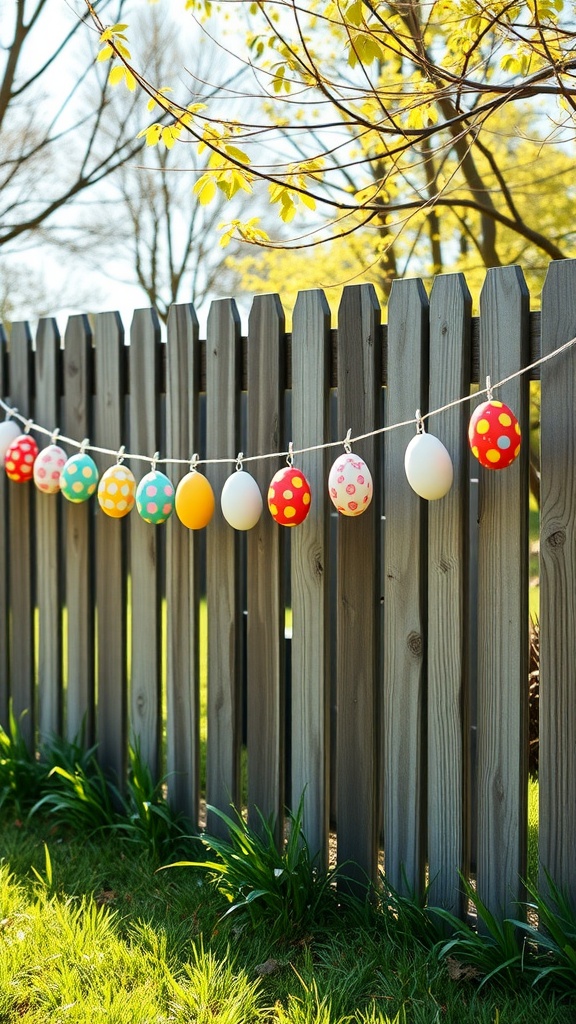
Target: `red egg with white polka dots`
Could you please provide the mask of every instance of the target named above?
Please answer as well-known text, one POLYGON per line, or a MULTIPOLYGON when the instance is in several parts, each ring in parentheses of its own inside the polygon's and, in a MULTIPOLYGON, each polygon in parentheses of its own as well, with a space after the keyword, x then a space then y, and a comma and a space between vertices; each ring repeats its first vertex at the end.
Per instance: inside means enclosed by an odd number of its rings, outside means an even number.
POLYGON ((268 491, 268 506, 273 519, 282 526, 295 526, 301 524, 309 513, 311 502, 311 492, 309 483, 301 471, 292 466, 288 466, 275 474, 270 483, 268 491))
POLYGON ((11 480, 18 483, 23 483, 32 479, 34 463, 39 450, 34 438, 28 434, 23 433, 18 436, 9 446, 6 452, 4 464, 7 476, 11 480))
POLYGON ((471 451, 483 467, 490 469, 503 469, 511 465, 520 452, 521 440, 521 432, 519 422, 510 408, 499 401, 492 399, 483 403, 475 409, 470 420, 468 434, 471 451))

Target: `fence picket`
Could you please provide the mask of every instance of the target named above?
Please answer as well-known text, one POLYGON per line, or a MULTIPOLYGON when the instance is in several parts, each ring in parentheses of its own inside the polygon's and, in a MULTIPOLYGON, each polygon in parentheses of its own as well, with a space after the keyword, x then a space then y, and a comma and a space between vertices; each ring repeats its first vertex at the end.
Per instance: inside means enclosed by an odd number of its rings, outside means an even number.
MULTIPOLYGON (((329 658, 330 638, 329 605, 329 505, 326 495, 328 457, 325 450, 299 455, 294 463, 304 473, 311 487, 312 502, 304 525, 291 536, 292 623, 291 660, 291 782, 290 805, 294 811, 304 799, 304 822, 311 853, 328 865, 329 807, 329 658)), ((299 293, 293 313, 292 348, 292 435, 296 448, 329 437, 330 312, 323 291, 311 290, 299 293)))
MULTIPOLYGON (((126 591, 127 587, 125 529, 125 521, 109 517, 98 508, 96 519, 96 571, 97 651, 97 699, 96 716, 98 755, 102 767, 120 782, 124 779, 127 760, 127 641, 126 630, 127 610, 126 591)), ((123 405, 125 389, 123 375, 124 332, 118 313, 100 313, 95 318, 95 433, 98 446, 118 451, 126 442, 123 405)), ((93 453, 100 475, 114 464, 114 456, 93 453)))
MULTIPOLYGON (((540 796, 539 847, 542 891, 548 886, 544 871, 548 871, 555 883, 569 893, 576 906, 576 859, 574 855, 574 837, 576 833, 576 703, 574 689, 576 674, 576 570, 574 564, 576 545, 576 441, 574 429, 576 348, 542 366, 540 439, 541 453, 540 598, 540 729, 539 774, 540 796)), ((542 355, 547 354, 576 335, 576 260, 553 262, 549 267, 542 295, 542 355)))
MULTIPOLYGON (((479 895, 496 915, 516 916, 522 889, 520 879, 525 877, 527 814, 528 581, 528 380, 523 376, 502 387, 494 397, 508 405, 519 419, 524 440, 518 459, 504 471, 479 470, 478 590, 478 838, 477 880, 479 895)), ((480 299, 480 380, 499 380, 529 362, 528 331, 528 291, 521 271, 516 267, 489 269, 480 299)))
MULTIPOLYGON (((234 470, 234 463, 208 466, 206 472, 215 492, 216 508, 207 536, 206 578, 208 630, 208 733, 206 793, 208 804, 225 809, 232 802, 237 808, 240 802, 241 692, 241 673, 237 670, 242 660, 242 610, 240 584, 240 538, 225 520, 220 505, 220 497, 225 480, 234 470)), ((239 313, 233 300, 224 299, 211 303, 207 324, 206 363, 206 448, 212 458, 229 458, 240 451, 240 398, 241 342, 239 313)), ((208 829, 213 834, 223 834, 226 828, 216 815, 208 813, 208 829)))
MULTIPOLYGON (((66 698, 66 735, 71 740, 79 737, 83 729, 85 742, 91 747, 95 739, 95 649, 93 511, 91 502, 75 504, 66 501, 64 509, 66 628, 67 675, 66 698)), ((63 371, 64 392, 63 405, 64 418, 63 434, 81 441, 91 435, 92 421, 91 396, 93 392, 92 336, 87 317, 76 314, 69 319, 64 336, 63 371)))
MULTIPOLYGON (((428 510, 428 757, 428 852, 431 902, 457 913, 463 912, 463 893, 457 870, 469 871, 470 774, 469 769, 469 697, 467 672, 468 604, 468 457, 467 428, 470 412, 468 404, 463 404, 428 420, 425 429, 440 439, 450 452, 454 468, 454 480, 450 493, 441 500, 430 502, 428 510)), ((429 409, 435 409, 465 394, 469 386, 471 366, 471 297, 462 274, 436 277, 430 297, 430 344, 429 409)))
MULTIPOLYGON (((377 836, 380 816, 378 792, 379 764, 377 737, 379 675, 378 638, 381 612, 380 543, 381 530, 380 443, 374 436, 354 443, 353 453, 365 460, 373 478, 374 490, 371 505, 357 518, 338 514, 337 525, 336 660, 337 690, 336 789, 339 863, 354 861, 355 867, 346 867, 346 875, 360 882, 367 877, 375 880, 377 871, 377 836)), ((374 290, 370 285, 345 287, 340 305, 338 321, 338 435, 343 439, 351 429, 351 436, 372 431, 381 427, 381 343, 380 310, 374 290)), ((341 453, 332 449, 331 462, 341 453)))
MULTIPOLYGON (((265 504, 270 480, 279 467, 274 460, 263 460, 249 466, 263 494, 265 506, 260 521, 249 533, 247 540, 247 688, 248 806, 250 822, 257 828, 256 807, 266 817, 276 815, 278 836, 282 834, 285 778, 284 774, 285 710, 284 568, 283 561, 286 529, 274 523, 265 504)), ((283 311, 277 295, 255 296, 249 318, 248 339, 247 452, 249 456, 280 451, 285 443, 284 430, 285 344, 283 311)))
MULTIPOLYGON (((424 884, 424 821, 425 817, 424 738, 425 605, 426 591, 423 532, 426 521, 426 508, 408 484, 404 469, 405 450, 417 427, 410 426, 393 430, 385 438, 384 469, 384 497, 385 525, 383 742, 384 746, 384 865, 387 878, 398 891, 404 892, 407 886, 415 892, 421 892, 424 884)), ((386 424, 401 422, 426 409, 427 395, 428 301, 421 281, 395 281, 392 286, 388 310, 386 424)))
MULTIPOLYGON (((168 799, 173 807, 197 824, 199 809, 199 580, 198 537, 180 525, 174 513, 167 524, 166 594, 167 610, 166 664, 167 744, 168 799)), ((167 410, 166 445, 168 458, 182 458, 184 453, 192 454, 199 435, 199 391, 200 357, 197 317, 192 305, 180 304, 171 307, 168 320, 166 363, 166 402, 167 410)), ((185 472, 185 467, 172 467, 174 475, 185 472)))
MULTIPOLYGON (((3 513, 0 517, 0 727, 8 729, 10 693, 9 634, 9 614, 8 571, 9 567, 8 550, 9 497, 8 481, 5 472, 0 467, 0 509, 3 513)), ((0 323, 0 395, 3 400, 7 399, 6 365, 7 361, 7 339, 4 327, 0 323)))
MULTIPOLYGON (((131 589, 130 699, 131 703, 130 738, 137 743, 143 760, 157 779, 160 767, 161 719, 161 611, 160 548, 163 538, 162 530, 145 522, 136 512, 129 517, 130 535, 130 567, 131 589)), ((160 446, 160 325, 156 311, 149 309, 135 310, 131 327, 129 354, 130 381, 129 422, 130 450, 153 456, 160 446)), ((150 465, 140 462, 130 465, 138 483, 150 469, 150 465)))
MULTIPOLYGON (((59 560, 60 520, 59 512, 61 505, 56 494, 40 494, 36 498, 34 542, 36 547, 36 600, 38 611, 38 729, 42 737, 60 733, 62 725, 62 630, 61 607, 61 576, 59 560)), ((41 319, 36 336, 35 379, 35 418, 41 424, 52 424, 55 430, 59 423, 59 371, 60 337, 56 322, 51 319, 41 319)), ((50 443, 50 439, 43 435, 37 438, 40 451, 50 443)))
MULTIPOLYGON (((14 714, 18 719, 23 715, 21 724, 23 737, 29 746, 33 745, 36 727, 34 661, 35 630, 33 600, 33 557, 34 487, 10 481, 10 515, 8 536, 9 586, 11 617, 10 640, 11 690, 14 714)), ((10 393, 12 405, 17 407, 21 415, 33 415, 31 358, 32 338, 27 323, 17 323, 12 326, 9 357, 10 393)))

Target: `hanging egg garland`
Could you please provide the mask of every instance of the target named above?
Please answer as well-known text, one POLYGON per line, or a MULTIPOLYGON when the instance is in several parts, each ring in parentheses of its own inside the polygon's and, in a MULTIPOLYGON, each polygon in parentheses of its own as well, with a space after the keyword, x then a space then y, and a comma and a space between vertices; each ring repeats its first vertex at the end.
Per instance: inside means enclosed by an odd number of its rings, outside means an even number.
POLYGON ((67 500, 73 503, 78 504, 88 500, 96 491, 98 483, 98 470, 96 464, 90 455, 82 451, 69 458, 62 469, 60 477, 60 491, 67 500))
POLYGON ((33 472, 34 483, 41 492, 51 494, 59 492, 60 488, 60 479, 63 468, 67 460, 66 452, 57 444, 51 444, 40 451, 34 463, 33 472))
POLYGON ((143 520, 152 525, 161 525, 173 514, 175 502, 175 489, 168 477, 162 472, 153 469, 142 478, 137 487, 135 496, 137 511, 143 520))
POLYGON ((215 499, 213 490, 207 478, 193 468, 186 476, 182 478, 176 490, 175 501, 175 507, 176 513, 183 525, 190 529, 195 530, 203 529, 210 521, 213 515, 215 506, 215 499))
POLYGON ((129 468, 121 463, 117 463, 104 472, 98 484, 97 498, 102 511, 112 518, 121 518, 128 514, 134 506, 135 500, 136 481, 133 474, 129 468))
POLYGON ((239 469, 226 480, 221 493, 221 507, 223 515, 230 526, 239 531, 247 531, 254 527, 260 519, 263 507, 262 495, 255 479, 243 469, 239 469))
POLYGON ((443 498, 449 491, 453 482, 453 466, 451 458, 445 446, 436 436, 422 431, 414 436, 409 443, 406 450, 404 463, 406 476, 411 487, 421 498, 431 501, 443 498))
POLYGON ((373 484, 372 477, 367 465, 361 458, 350 451, 346 451, 337 458, 331 468, 328 479, 328 491, 333 504, 342 515, 353 517, 360 515, 367 509, 371 502, 373 494, 373 484))
POLYGON ((21 433, 10 443, 5 454, 5 470, 9 479, 18 483, 24 483, 30 481, 33 477, 33 471, 34 463, 39 451, 36 441, 29 434, 21 433))
POLYGON ((281 525, 291 527, 301 524, 306 518, 310 510, 311 502, 311 490, 308 481, 303 473, 292 465, 288 465, 276 473, 270 482, 267 499, 268 507, 273 519, 281 525))
POLYGON ((468 437, 471 450, 482 466, 488 469, 504 469, 511 465, 519 454, 521 445, 521 432, 519 422, 510 408, 501 402, 491 398, 475 409, 469 422, 468 437))
POLYGON ((22 433, 22 429, 14 419, 7 419, 0 423, 0 466, 4 466, 5 462, 5 456, 8 448, 22 433))

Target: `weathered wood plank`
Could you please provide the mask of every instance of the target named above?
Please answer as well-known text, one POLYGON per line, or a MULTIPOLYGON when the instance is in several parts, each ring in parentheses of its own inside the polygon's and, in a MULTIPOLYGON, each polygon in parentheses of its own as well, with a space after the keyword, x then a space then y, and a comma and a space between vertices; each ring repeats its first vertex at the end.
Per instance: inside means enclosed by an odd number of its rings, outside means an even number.
MULTIPOLYGON (((336 653, 337 691, 337 772, 336 783, 339 862, 353 861, 355 866, 346 869, 346 875, 364 883, 377 875, 377 844, 380 815, 379 788, 379 760, 377 734, 380 671, 379 644, 381 605, 381 438, 371 437, 354 443, 352 453, 365 460, 372 475, 374 490, 371 505, 357 518, 338 514, 337 529, 336 653)), ((344 439, 349 429, 352 436, 371 432, 381 427, 381 349, 379 344, 381 312, 372 285, 345 287, 340 305, 338 323, 338 435, 344 439)), ((339 453, 332 449, 332 462, 339 453)))
MULTIPOLYGON (((576 473, 576 440, 574 414, 576 406, 576 347, 542 365, 540 439, 541 455, 540 594, 540 647, 539 848, 542 892, 546 890, 547 881, 543 871, 548 871, 555 883, 567 892, 576 910, 576 859, 574 855, 574 838, 576 834, 576 624, 576 473)), ((542 355, 548 354, 576 335, 576 260, 553 262, 549 267, 542 295, 542 355)))
MULTIPOLYGON (((311 852, 327 867, 328 861, 329 813, 329 701, 330 697, 329 544, 330 511, 326 491, 329 456, 326 450, 297 455, 295 464, 305 475, 311 487, 312 500, 307 519, 291 534, 291 599, 292 603, 291 680, 291 809, 295 811, 303 797, 304 829, 311 852)), ((299 293, 294 309, 292 339, 292 438, 296 449, 329 440, 330 311, 323 291, 313 290, 299 293)))
MULTIPOLYGON (((283 590, 283 557, 286 529, 275 524, 265 506, 260 522, 247 535, 247 726, 249 819, 254 826, 259 825, 255 807, 266 816, 276 815, 281 835, 284 795, 285 654, 283 590)), ((249 385, 247 399, 248 436, 247 455, 252 456, 280 451, 284 445, 284 390, 285 372, 284 349, 284 316, 278 295, 262 295, 254 299, 249 319, 248 334, 248 375, 249 385)), ((270 480, 279 467, 275 460, 265 459, 248 465, 263 493, 265 503, 270 480)))
MULTIPOLYGON (((76 504, 64 501, 65 586, 67 630, 66 643, 67 659, 66 734, 69 740, 77 739, 83 733, 86 744, 92 746, 95 739, 95 610, 93 541, 94 507, 93 501, 76 504)), ((92 336, 87 316, 75 314, 68 321, 64 337, 63 378, 64 382, 63 417, 63 433, 80 443, 91 434, 92 424, 91 395, 93 391, 91 349, 92 336)), ((75 448, 67 454, 73 455, 78 452, 75 448)))
MULTIPOLYGON (((44 494, 37 492, 36 497, 36 526, 35 533, 36 557, 36 587, 38 619, 38 728, 40 737, 44 738, 51 734, 59 735, 61 731, 63 695, 62 662, 61 568, 59 554, 60 530, 60 502, 57 494, 44 494)), ((59 424, 59 395, 58 364, 60 345, 60 336, 56 322, 51 319, 41 319, 36 333, 35 373, 35 419, 40 425, 57 430, 59 424)), ((50 443, 50 439, 44 435, 37 437, 40 450, 50 443)))
MULTIPOLYGON (((96 719, 99 762, 122 786, 127 766, 127 639, 126 630, 127 608, 127 565, 124 521, 107 516, 97 505, 96 516, 96 599, 97 621, 97 698, 96 719)), ((125 442, 123 406, 125 389, 123 370, 124 331, 118 313, 99 313, 95 318, 95 446, 118 451, 125 442)), ((94 454, 101 475, 115 463, 115 456, 94 454)))
MULTIPOLYGON (((440 439, 450 453, 454 469, 454 480, 451 490, 443 499, 430 502, 428 508, 428 811, 429 902, 458 914, 464 911, 462 889, 457 869, 467 872, 469 868, 469 711, 467 659, 468 617, 468 456, 467 431, 470 409, 467 402, 426 421, 426 430, 440 439)), ((470 339, 471 297, 462 274, 436 277, 430 296, 429 409, 436 409, 466 394, 469 386, 471 353, 470 339)))
MULTIPOLYGON (((9 586, 11 616, 10 649, 11 691, 14 713, 18 719, 26 711, 22 721, 22 733, 30 748, 34 744, 36 732, 35 672, 34 663, 34 617, 32 583, 33 579, 33 533, 35 488, 32 482, 21 484, 9 480, 10 519, 8 532, 9 586)), ((32 340, 28 323, 20 322, 12 325, 9 358, 11 404, 17 407, 21 416, 33 419, 31 350, 32 340)))
MULTIPOLYGON (((167 750, 168 796, 171 806, 184 814, 197 826, 199 805, 199 611, 198 537, 182 525, 174 514, 167 522, 167 565, 166 592, 167 614, 166 638, 167 652, 167 750)), ((166 358, 167 362, 166 393, 166 458, 179 459, 193 454, 198 437, 199 415, 199 356, 198 323, 193 307, 187 303, 171 306, 168 321, 166 358)), ((167 473, 176 485, 177 475, 185 475, 187 466, 172 466, 167 473)))
MULTIPOLYGON (((495 915, 516 916, 522 892, 520 877, 525 877, 527 816, 528 578, 528 381, 521 377, 500 388, 494 398, 507 404, 518 417, 524 439, 519 456, 513 465, 503 471, 479 470, 478 587, 478 825, 477 881, 479 894, 495 915)), ((489 375, 493 384, 528 363, 528 291, 521 271, 516 266, 489 270, 481 295, 480 370, 482 381, 489 375)))
MULTIPOLYGON (((216 508, 206 536, 206 572, 208 635, 208 694, 207 803, 228 812, 230 803, 240 808, 242 613, 240 581, 240 537, 226 521, 220 508, 220 496, 226 479, 234 470, 234 464, 224 463, 207 466, 206 473, 215 492, 216 508)), ((207 394, 206 399, 206 450, 208 459, 232 458, 240 451, 240 317, 234 300, 224 299, 211 303, 207 324, 206 363, 207 394)), ((216 814, 208 813, 208 831, 217 835, 228 831, 216 814)))
MULTIPOLYGON (((146 523, 135 510, 129 517, 130 539, 130 577, 131 581, 130 736, 137 744, 142 758, 156 780, 159 776, 160 767, 161 719, 161 589, 159 557, 162 528, 146 523)), ((160 447, 159 434, 160 395, 159 376, 161 335, 158 317, 154 309, 140 309, 135 311, 131 325, 129 354, 130 376, 129 424, 131 452, 140 454, 149 453, 151 458, 160 447)), ((150 465, 135 461, 130 467, 138 483, 150 469, 150 465)))
MULTIPOLYGON (((426 583, 423 539, 426 522, 426 505, 409 486, 404 471, 405 450, 415 431, 415 425, 395 429, 385 435, 384 476, 384 499, 385 523, 383 744, 384 748, 384 865, 387 878, 398 891, 421 892, 424 884, 426 787, 424 773, 424 663, 426 608, 426 583)), ((385 418, 388 425, 406 421, 419 410, 425 412, 427 399, 428 300, 421 281, 393 282, 388 309, 387 389, 385 418)))
MULTIPOLYGON (((2 467, 0 470, 0 725, 6 730, 8 726, 10 691, 9 668, 9 637, 8 546, 9 496, 8 480, 2 467)), ((5 369, 7 358, 7 336, 0 322, 0 397, 7 402, 7 382, 5 378, 5 369)), ((1 420, 5 420, 5 414, 3 409, 0 413, 1 420)))

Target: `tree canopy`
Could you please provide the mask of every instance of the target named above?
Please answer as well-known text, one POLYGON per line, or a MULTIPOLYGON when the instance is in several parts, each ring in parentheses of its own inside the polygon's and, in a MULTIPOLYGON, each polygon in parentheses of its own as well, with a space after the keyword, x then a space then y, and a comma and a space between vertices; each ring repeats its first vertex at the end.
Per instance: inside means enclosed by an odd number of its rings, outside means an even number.
POLYGON ((142 114, 142 136, 148 145, 171 147, 190 142, 211 156, 192 187, 201 204, 208 204, 217 196, 267 192, 269 203, 279 213, 280 229, 271 237, 258 218, 234 219, 223 227, 222 244, 236 234, 264 246, 311 246, 371 229, 372 251, 385 277, 397 276, 399 237, 405 250, 425 239, 428 263, 436 271, 463 252, 473 252, 483 267, 507 262, 514 250, 559 259, 574 252, 574 235, 568 223, 552 224, 540 198, 551 193, 573 200, 569 168, 573 156, 576 103, 576 27, 574 5, 558 0, 492 0, 401 0, 397 4, 370 0, 258 0, 254 2, 183 0, 183 5, 222 50, 211 77, 214 102, 179 101, 179 80, 194 84, 193 60, 169 82, 150 81, 141 70, 144 62, 132 57, 133 41, 127 24, 106 25, 86 0, 100 34, 99 62, 111 61, 110 80, 147 93, 152 118, 142 114), (236 91, 225 84, 233 66, 242 66, 250 72, 249 84, 236 91))

